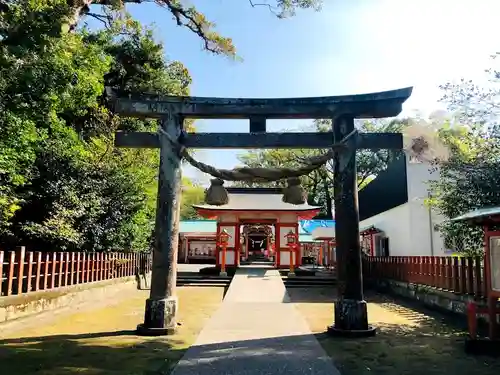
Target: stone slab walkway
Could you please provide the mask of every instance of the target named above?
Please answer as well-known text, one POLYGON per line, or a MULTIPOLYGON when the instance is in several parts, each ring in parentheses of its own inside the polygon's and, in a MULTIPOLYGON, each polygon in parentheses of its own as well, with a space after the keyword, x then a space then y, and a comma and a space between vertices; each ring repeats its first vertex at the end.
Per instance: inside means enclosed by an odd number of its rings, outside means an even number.
POLYGON ((340 374, 311 332, 305 320, 289 301, 287 293, 278 271, 272 268, 241 267, 235 275, 222 305, 205 326, 195 342, 185 354, 173 371, 172 375, 276 375, 280 374, 295 375, 313 374, 318 375, 336 375, 340 374))

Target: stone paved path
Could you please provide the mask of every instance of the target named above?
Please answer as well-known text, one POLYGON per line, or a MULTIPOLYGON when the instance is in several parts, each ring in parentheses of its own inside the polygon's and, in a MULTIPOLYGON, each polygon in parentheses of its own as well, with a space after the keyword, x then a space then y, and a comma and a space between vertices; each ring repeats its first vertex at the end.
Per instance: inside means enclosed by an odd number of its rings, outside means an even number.
POLYGON ((251 266, 239 268, 221 306, 205 326, 194 345, 189 349, 173 371, 172 375, 276 375, 280 374, 295 375, 313 374, 318 375, 339 375, 338 371, 311 332, 305 320, 289 301, 284 285, 277 270, 266 268, 256 268, 251 266))

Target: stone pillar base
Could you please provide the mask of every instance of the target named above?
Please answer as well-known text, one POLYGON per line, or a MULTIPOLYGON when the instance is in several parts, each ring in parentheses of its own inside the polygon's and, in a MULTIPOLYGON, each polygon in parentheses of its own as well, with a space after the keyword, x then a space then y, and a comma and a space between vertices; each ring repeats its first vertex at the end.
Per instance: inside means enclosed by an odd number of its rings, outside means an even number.
POLYGON ((176 297, 170 297, 162 299, 147 299, 146 301, 144 323, 137 325, 137 334, 144 336, 155 336, 170 335, 175 333, 177 327, 177 323, 176 319, 178 307, 178 301, 176 297))
POLYGON ((222 270, 219 274, 220 277, 227 277, 228 276, 227 272, 222 272, 222 270))
POLYGON ((376 333, 376 328, 368 325, 367 306, 366 301, 362 301, 347 299, 340 299, 335 302, 335 317, 333 326, 328 327, 328 333, 333 336, 352 337, 365 337, 374 336, 376 333))
POLYGON ((294 272, 288 272, 287 277, 293 278, 297 276, 296 275, 294 272))

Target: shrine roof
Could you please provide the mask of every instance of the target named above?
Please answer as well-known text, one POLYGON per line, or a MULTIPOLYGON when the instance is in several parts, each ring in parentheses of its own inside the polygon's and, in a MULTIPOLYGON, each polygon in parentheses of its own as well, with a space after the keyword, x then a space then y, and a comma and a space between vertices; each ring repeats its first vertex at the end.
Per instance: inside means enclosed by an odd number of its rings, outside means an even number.
POLYGON ((491 207, 479 209, 471 211, 459 216, 452 219, 451 220, 456 222, 461 221, 466 221, 471 222, 477 224, 481 224, 494 219, 500 219, 500 205, 495 207, 491 207))
POLYGON ((223 211, 292 211, 290 212, 305 211, 320 210, 322 207, 312 206, 307 204, 297 205, 286 203, 282 201, 282 189, 276 188, 227 188, 229 199, 228 204, 220 206, 210 205, 193 205, 194 208, 202 210, 223 211))
POLYGON ((313 240, 330 240, 335 238, 335 227, 318 227, 313 230, 311 234, 313 240))
POLYGON ((379 228, 373 225, 369 225, 371 226, 360 227, 359 231, 361 235, 362 234, 366 234, 382 232, 379 228))
POLYGON ((300 243, 307 242, 315 242, 320 243, 321 241, 314 240, 311 234, 299 234, 299 241, 300 243))

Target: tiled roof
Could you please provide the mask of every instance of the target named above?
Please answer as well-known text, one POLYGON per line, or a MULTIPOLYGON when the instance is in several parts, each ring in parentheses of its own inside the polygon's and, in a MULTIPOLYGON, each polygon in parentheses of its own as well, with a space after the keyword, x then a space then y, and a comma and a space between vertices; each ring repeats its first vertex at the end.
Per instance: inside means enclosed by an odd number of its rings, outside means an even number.
POLYGON ((317 227, 312 231, 311 236, 314 240, 325 239, 331 239, 335 238, 335 227, 317 227))
POLYGON ((283 202, 282 199, 282 194, 251 194, 229 193, 229 203, 221 206, 205 205, 193 205, 193 207, 200 209, 218 210, 255 211, 301 211, 318 210, 322 207, 311 206, 307 204, 299 205, 295 205, 283 202))
POLYGON ((322 242, 320 241, 313 240, 312 235, 310 234, 299 234, 299 242, 322 242))
POLYGON ((457 217, 453 218, 452 221, 468 221, 481 222, 487 220, 491 216, 500 216, 500 207, 492 207, 474 210, 457 217))
POLYGON ((371 226, 360 227, 359 231, 360 233, 365 232, 381 232, 381 230, 375 226, 373 225, 369 225, 371 226))

